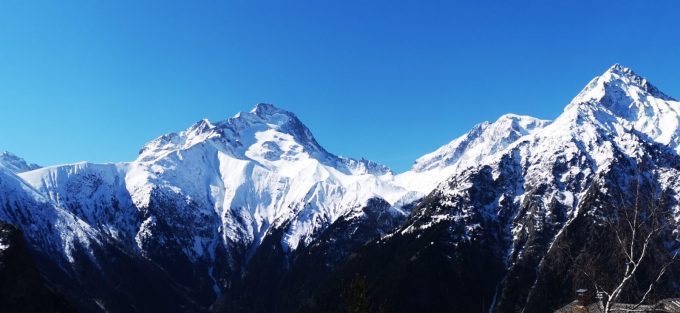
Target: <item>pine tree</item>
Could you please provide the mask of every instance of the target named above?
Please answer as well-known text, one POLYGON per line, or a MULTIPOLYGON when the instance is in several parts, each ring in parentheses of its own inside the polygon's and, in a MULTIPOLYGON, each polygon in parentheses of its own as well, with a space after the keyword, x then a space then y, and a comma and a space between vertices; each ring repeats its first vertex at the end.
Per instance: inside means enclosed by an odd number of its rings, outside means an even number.
POLYGON ((368 286, 365 278, 361 277, 356 277, 346 288, 343 294, 348 313, 369 313, 376 312, 373 308, 368 292, 368 286))

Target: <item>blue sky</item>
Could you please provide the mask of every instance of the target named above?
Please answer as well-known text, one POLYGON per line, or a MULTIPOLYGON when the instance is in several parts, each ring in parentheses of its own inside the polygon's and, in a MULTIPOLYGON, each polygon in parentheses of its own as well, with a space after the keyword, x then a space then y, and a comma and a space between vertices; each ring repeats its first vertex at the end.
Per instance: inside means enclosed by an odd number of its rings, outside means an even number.
POLYGON ((550 119, 556 117, 571 98, 592 78, 617 61, 634 69, 671 96, 680 97, 680 1, 236 1, 15 1, 2 1, 0 7, 0 148, 44 165, 81 161, 104 162, 133 160, 144 143, 164 133, 181 130, 200 119, 221 120, 264 101, 295 112, 329 151, 339 154, 376 160, 402 172, 417 158, 467 131, 473 124, 510 112, 550 119))

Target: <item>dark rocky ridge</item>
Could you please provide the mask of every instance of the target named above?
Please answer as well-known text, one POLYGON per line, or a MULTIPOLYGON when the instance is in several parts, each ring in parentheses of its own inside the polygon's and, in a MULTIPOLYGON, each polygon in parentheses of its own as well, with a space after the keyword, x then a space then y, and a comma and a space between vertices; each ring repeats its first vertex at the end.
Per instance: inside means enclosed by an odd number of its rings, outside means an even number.
POLYGON ((0 243, 8 248, 0 251, 0 311, 7 312, 56 313, 65 313, 76 312, 75 307, 61 294, 54 289, 43 277, 37 269, 27 247, 20 230, 9 224, 0 221, 0 243))

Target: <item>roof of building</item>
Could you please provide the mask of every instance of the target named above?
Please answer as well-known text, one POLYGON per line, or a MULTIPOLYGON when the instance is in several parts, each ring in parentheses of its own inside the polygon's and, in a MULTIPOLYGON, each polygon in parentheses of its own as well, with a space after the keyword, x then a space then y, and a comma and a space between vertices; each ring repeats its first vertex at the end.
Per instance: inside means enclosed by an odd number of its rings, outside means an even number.
MULTIPOLYGON (((632 304, 615 303, 612 307, 611 313, 630 313, 630 311, 644 313, 680 313, 680 298, 671 298, 662 300, 655 304, 651 305, 641 305, 637 306, 632 304)), ((553 313, 601 313, 604 311, 598 303, 593 303, 586 305, 581 304, 579 301, 574 301, 557 310, 553 313)))

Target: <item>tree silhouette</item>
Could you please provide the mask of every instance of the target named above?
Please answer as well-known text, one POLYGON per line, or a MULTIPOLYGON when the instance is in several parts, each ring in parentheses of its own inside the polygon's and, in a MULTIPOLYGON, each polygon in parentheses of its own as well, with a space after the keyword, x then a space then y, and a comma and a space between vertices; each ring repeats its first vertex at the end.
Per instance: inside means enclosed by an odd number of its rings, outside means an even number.
POLYGON ((368 285, 364 277, 355 277, 351 282, 344 290, 342 294, 347 309, 347 313, 382 313, 383 309, 380 307, 376 307, 369 295, 368 289, 368 285))

